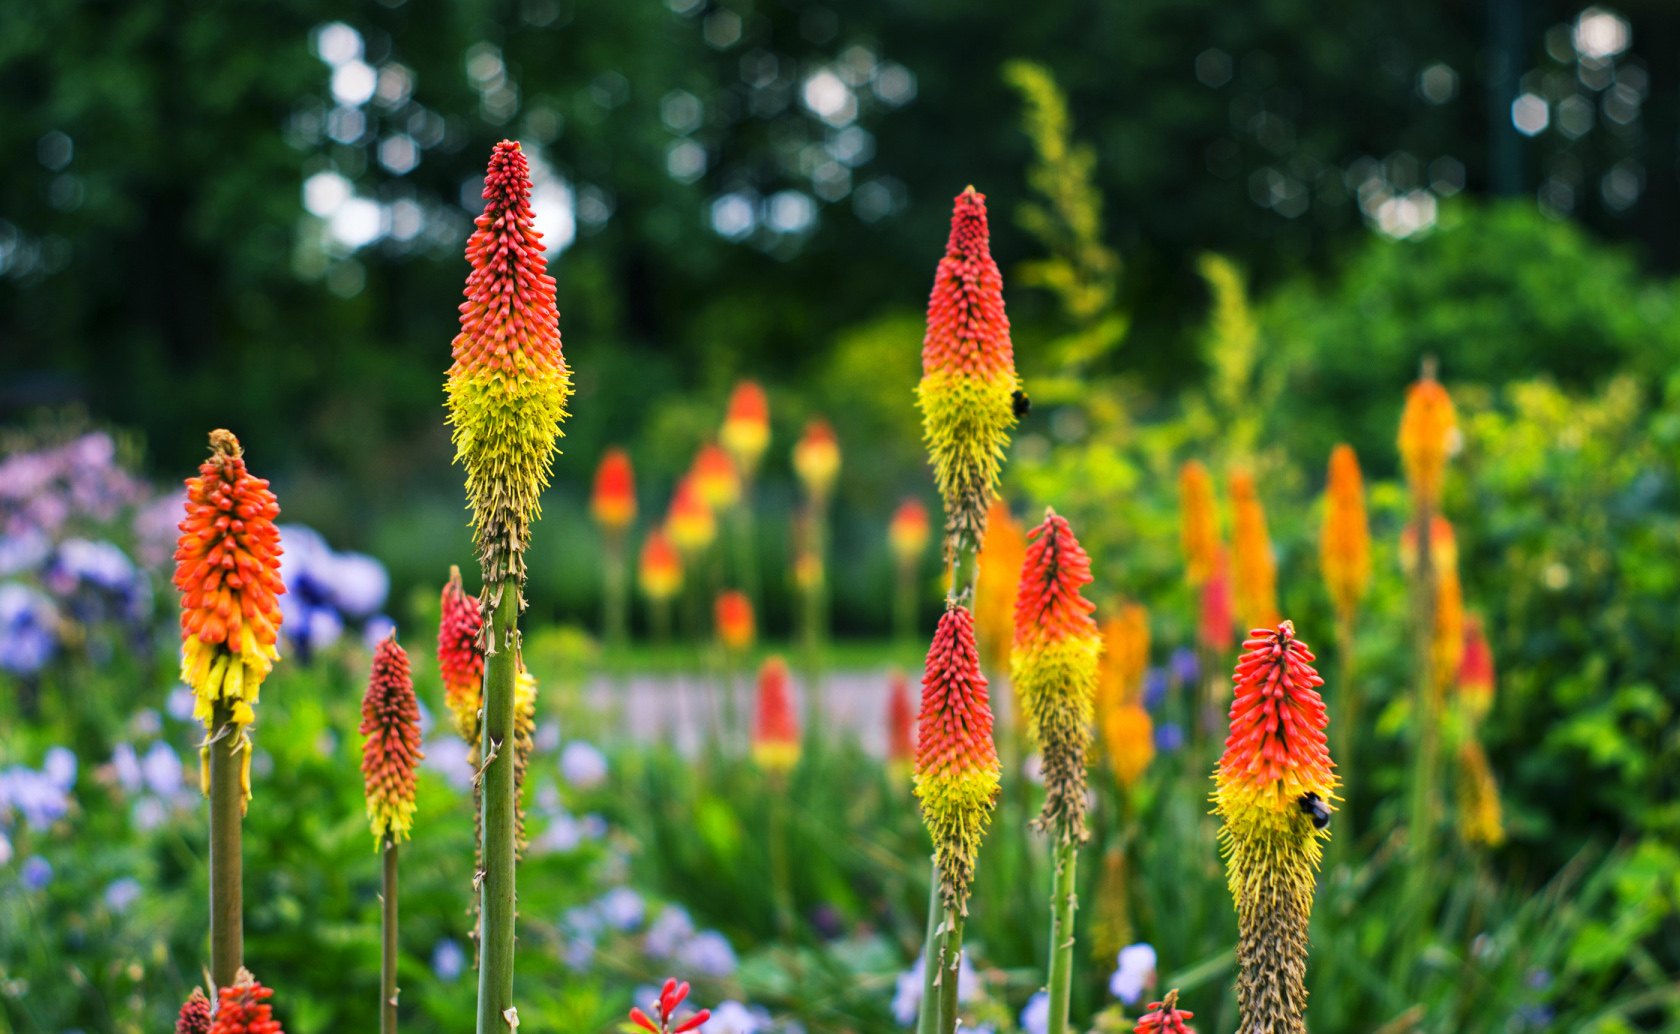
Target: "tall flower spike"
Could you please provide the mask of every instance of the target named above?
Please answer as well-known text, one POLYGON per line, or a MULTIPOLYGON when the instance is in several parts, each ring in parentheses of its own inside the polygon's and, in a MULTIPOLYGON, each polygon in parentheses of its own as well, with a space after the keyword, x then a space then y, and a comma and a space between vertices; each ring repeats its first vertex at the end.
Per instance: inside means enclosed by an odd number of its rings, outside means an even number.
POLYGON ((1276 564, 1263 510, 1252 476, 1242 470, 1232 474, 1230 484, 1234 515, 1233 547, 1234 589, 1237 620, 1251 627, 1272 627, 1278 620, 1275 588, 1276 564))
POLYGON ((1320 543, 1321 571, 1337 614, 1343 622, 1351 622, 1368 587, 1370 574, 1370 539, 1362 476, 1355 452, 1348 444, 1338 444, 1331 453, 1320 543))
POLYGON ((708 443, 701 446, 692 466, 691 475, 701 496, 714 511, 726 511, 735 505, 740 499, 742 489, 740 476, 734 460, 718 445, 708 443))
POLYGON ((1307 933, 1314 886, 1336 782, 1326 744, 1326 710, 1317 689, 1323 682, 1312 666, 1313 653, 1295 637, 1293 623, 1285 620, 1272 629, 1253 629, 1235 669, 1236 694, 1230 712, 1230 732, 1214 776, 1216 809, 1223 822, 1219 835, 1239 922, 1238 962, 1241 1017, 1237 1034, 1305 1034, 1307 933))
POLYGON ((904 672, 894 669, 890 675, 887 709, 887 758, 889 769, 897 779, 908 775, 914 764, 916 714, 911 702, 908 679, 904 672))
POLYGON ((768 401, 764 391, 756 382, 744 380, 736 384, 730 398, 726 417, 720 436, 721 444, 735 460, 745 476, 750 478, 769 443, 770 435, 768 401))
POLYGON ((1156 752, 1152 717, 1140 703, 1123 703, 1111 713, 1103 725, 1105 747, 1116 778, 1123 789, 1130 789, 1138 783, 1154 759, 1156 752))
POLYGON ((643 543, 639 559, 639 583, 644 595, 655 601, 664 601, 673 598, 681 588, 683 577, 682 559, 662 531, 655 529, 649 533, 643 543))
POLYGON ((1491 708, 1496 682, 1494 660, 1481 618, 1473 613, 1464 617, 1463 647, 1457 677, 1458 691, 1465 711, 1472 724, 1480 724, 1491 708))
POLYGON ((482 617, 478 599, 465 593, 459 568, 451 565, 449 580, 442 591, 437 657, 447 705, 456 731, 471 747, 479 744, 481 702, 484 667, 484 653, 481 641, 482 617))
POLYGON ((1185 558, 1187 582, 1194 587, 1204 585, 1214 574, 1220 543, 1214 487, 1207 470, 1198 460, 1184 462, 1179 474, 1180 506, 1180 539, 1185 558))
POLYGON ((916 393, 936 478, 945 506, 947 536, 957 535, 976 545, 984 536, 989 501, 996 493, 1003 450, 1016 420, 1013 397, 1019 387, 1002 293, 1002 276, 991 256, 985 197, 970 187, 956 198, 946 252, 938 266, 929 302, 923 350, 923 375, 916 393))
POLYGON ((246 969, 239 968, 234 984, 219 989, 219 1001, 211 1034, 284 1034, 281 1025, 272 1018, 272 1008, 266 1001, 273 993, 272 989, 265 987, 246 969))
POLYGON ((973 610, 978 643, 985 666, 996 675, 1008 667, 1019 581, 1027 547, 1025 535, 1002 499, 994 498, 990 505, 979 557, 973 610))
POLYGON ((591 501, 591 513, 596 522, 610 532, 621 532, 635 519, 637 508, 633 468, 628 453, 620 447, 611 447, 604 452, 595 473, 591 501))
POLYGON ((1406 477, 1417 507, 1432 509, 1438 504, 1445 466, 1457 429, 1455 408, 1447 391, 1432 375, 1427 374, 1409 387, 1400 425, 1398 444, 1406 477))
POLYGON ((1505 840, 1501 804, 1496 781, 1481 743, 1472 736, 1466 738, 1459 751, 1458 813, 1460 833, 1466 843, 1491 848, 1500 846, 1505 840))
POLYGON ((926 508, 920 501, 912 498, 904 500, 894 513, 889 525, 889 544, 897 563, 911 565, 918 563, 927 547, 930 536, 929 518, 926 508))
MULTIPOLYGON (((279 572, 281 550, 278 530, 273 523, 280 510, 267 481, 249 474, 236 436, 220 428, 209 435, 211 455, 200 467, 198 476, 187 479, 186 518, 180 523, 174 583, 181 595, 182 652, 180 678, 195 691, 194 716, 210 731, 215 703, 227 702, 239 738, 252 722, 261 684, 277 658, 277 631, 282 619, 277 596, 285 591, 279 572)), ((249 770, 251 750, 244 747, 243 795, 250 799, 249 770)), ((201 749, 201 763, 207 766, 208 746, 201 749)), ((202 776, 208 794, 208 768, 202 776)))
POLYGON ((540 515, 540 494, 547 484, 571 386, 569 372, 562 353, 554 279, 546 274, 545 250, 533 225, 528 164, 519 144, 505 140, 496 145, 488 164, 482 196, 486 204, 465 249, 470 266, 447 386, 447 402, 458 459, 467 469, 467 487, 485 586, 497 586, 510 577, 523 585, 530 526, 540 515))
POLYGON ((1151 1003, 1148 1011, 1137 1020, 1133 1034, 1195 1034, 1194 1030, 1186 1025, 1184 1021, 1193 1018, 1192 1011, 1177 1009, 1178 989, 1170 990, 1163 1000, 1151 1003))
POLYGON ((1114 615, 1101 625, 1103 649, 1098 668, 1097 707, 1100 725, 1103 716, 1116 707, 1141 701, 1150 648, 1150 630, 1147 610, 1139 603, 1124 603, 1114 615))
POLYGON ((923 818, 933 840, 945 905, 965 912, 977 852, 1000 788, 1000 769, 992 734, 993 722, 985 678, 981 673, 973 630, 973 617, 966 608, 952 603, 941 618, 927 657, 918 725, 915 792, 922 802, 923 818))
POLYGON ((1093 700, 1102 640, 1091 614, 1095 606, 1080 595, 1080 589, 1092 581, 1089 558, 1074 536, 1066 520, 1047 507, 1043 522, 1028 535, 1029 543, 1020 576, 1011 657, 1012 682, 1022 702, 1030 733, 1041 749, 1046 797, 1035 827, 1083 841, 1086 800, 1086 760, 1093 717, 1093 700))
POLYGON ((175 1034, 209 1034, 213 1024, 211 1003, 200 988, 194 987, 187 1000, 180 1009, 175 1029, 175 1034))
POLYGON ((819 416, 809 421, 793 452, 793 466, 808 493, 819 502, 826 501, 832 493, 841 466, 841 455, 837 439, 831 425, 819 416))
POLYGON ((692 473, 679 480, 672 498, 666 521, 666 534, 669 539, 685 557, 692 557, 705 550, 715 539, 717 530, 715 517, 692 473))
POLYGON ((1232 604, 1229 567, 1223 547, 1216 549, 1212 563, 1212 572, 1200 588, 1198 627, 1198 637, 1201 643, 1212 651, 1222 654, 1230 649, 1234 619, 1232 612, 1232 604))
POLYGON ((719 638, 726 649, 739 652, 750 649, 755 639, 755 616, 750 599, 740 590, 729 590, 719 594, 714 607, 714 623, 719 638))
POLYGON ((367 810, 377 848, 388 834, 394 843, 409 837, 415 808, 416 766, 422 757, 420 717, 407 655, 398 643, 394 631, 375 649, 368 686, 362 704, 362 720, 358 731, 364 736, 362 771, 364 776, 367 810))
POLYGON ((793 708, 789 686, 789 672, 786 662, 779 656, 772 656, 764 662, 759 672, 752 747, 752 754, 756 763, 771 773, 784 773, 796 766, 801 753, 798 720, 793 708))

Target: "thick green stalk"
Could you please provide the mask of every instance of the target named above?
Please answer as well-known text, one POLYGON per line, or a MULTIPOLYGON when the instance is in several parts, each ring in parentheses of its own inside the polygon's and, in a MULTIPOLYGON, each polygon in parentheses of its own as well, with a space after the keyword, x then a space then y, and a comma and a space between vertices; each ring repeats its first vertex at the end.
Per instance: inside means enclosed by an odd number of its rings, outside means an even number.
POLYGON ((519 585, 510 579, 495 587, 495 603, 485 630, 487 647, 483 702, 481 756, 485 759, 481 773, 483 824, 480 922, 481 926, 477 1034, 507 1034, 511 1029, 515 947, 515 762, 514 739, 519 585))
POLYGON ((398 993, 397 978, 398 944, 398 846, 388 833, 382 844, 383 862, 381 906, 382 917, 381 1001, 380 1006, 381 1034, 396 1034, 398 993))
POLYGON ((958 996, 964 917, 960 907, 946 906, 943 911, 943 932, 939 957, 938 992, 938 1004, 939 1008, 936 1034, 954 1034, 958 1020, 959 1005, 958 996))
POLYGON ((1065 1034, 1068 1023, 1074 941, 1074 914, 1076 907, 1076 878, 1077 842, 1063 830, 1056 844, 1052 882, 1052 916, 1049 951, 1049 1007, 1048 1034, 1065 1034))
POLYGON ((941 889, 941 874, 935 855, 932 867, 924 953, 924 977, 923 992, 918 1015, 917 1034, 935 1034, 938 1021, 937 995, 938 983, 937 960, 939 956, 941 921, 943 909, 941 889))
POLYGON ((209 824, 210 849, 211 977, 217 987, 232 986, 243 963, 242 897, 242 822, 244 805, 242 781, 243 740, 232 720, 232 707, 223 701, 214 704, 208 760, 210 809, 209 824))

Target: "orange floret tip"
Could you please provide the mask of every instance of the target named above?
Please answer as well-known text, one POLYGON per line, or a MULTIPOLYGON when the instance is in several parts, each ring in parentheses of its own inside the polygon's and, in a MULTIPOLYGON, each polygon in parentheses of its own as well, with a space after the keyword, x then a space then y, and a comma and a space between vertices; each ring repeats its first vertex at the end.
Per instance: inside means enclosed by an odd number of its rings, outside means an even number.
POLYGON ((679 481, 672 498, 666 521, 666 535, 685 557, 692 557, 706 549, 716 537, 716 519, 713 511, 706 501, 695 478, 690 474, 679 481))
POLYGON ((644 539, 639 557, 638 572, 640 588, 646 597, 655 601, 665 601, 675 596, 680 589, 683 581, 683 567, 681 557, 664 532, 654 529, 644 539))
POLYGON ((1272 629, 1256 628, 1245 642, 1233 676, 1235 695, 1229 714, 1230 729, 1217 770, 1221 808, 1264 808, 1276 811, 1296 810, 1297 798, 1310 791, 1327 800, 1335 785, 1326 739, 1327 710, 1317 689, 1324 683, 1311 663, 1316 659, 1308 647, 1295 636, 1293 623, 1285 620, 1272 629))
POLYGON ((195 987, 179 1011, 174 1034, 209 1034, 213 1024, 211 1003, 200 988, 195 987))
POLYGON ((907 774, 914 764, 916 735, 915 728, 916 714, 911 699, 908 678, 904 672, 896 669, 890 673, 887 706, 887 741, 886 750, 889 766, 901 774, 907 774))
POLYGON ((465 593, 459 568, 451 565, 449 579, 441 593, 441 613, 437 649, 437 660, 445 695, 445 700, 457 732, 471 745, 478 744, 484 661, 481 633, 483 620, 479 600, 465 593))
POLYGON ((900 565, 915 565, 925 552, 931 536, 929 519, 926 507, 917 499, 911 498, 903 501, 895 511, 889 525, 889 546, 900 565))
POLYGON ((719 639, 726 648, 733 651, 743 651, 751 648, 755 639, 755 617, 751 601, 744 593, 737 590, 729 590, 719 594, 715 602, 714 611, 715 625, 719 639))
POLYGON ((838 441, 831 425, 819 416, 809 421, 794 450, 793 465, 807 492, 815 499, 823 501, 831 496, 841 466, 841 455, 838 441))
POLYGON ((1186 1025, 1186 1021, 1193 1017, 1193 1012, 1177 1008, 1178 992, 1174 989, 1168 993, 1162 1001, 1150 1003, 1148 1010, 1138 1019, 1134 1028, 1134 1034, 1195 1034, 1194 1029, 1186 1025))
POLYGON ((1370 573, 1370 538, 1362 475, 1356 455, 1350 445, 1338 444, 1331 453, 1320 543, 1321 571, 1330 597, 1340 620, 1351 622, 1368 588, 1370 573))
POLYGON ((482 195, 486 205, 465 248, 470 265, 447 385, 447 405, 459 462, 466 466, 468 494, 486 585, 526 577, 523 556, 531 525, 540 515, 540 495, 547 484, 571 385, 561 346, 553 278, 547 274, 541 235, 534 229, 528 163, 518 143, 504 140, 493 149, 482 195))
POLYGON ((1276 563, 1264 513, 1252 476, 1243 470, 1231 475, 1230 485, 1234 516, 1233 545, 1233 588, 1237 621, 1250 627, 1272 627, 1278 620, 1276 601, 1276 563))
POLYGON ((1186 564, 1186 580, 1193 586, 1200 586, 1213 576, 1220 543, 1214 487, 1206 467, 1198 461, 1190 460, 1182 465, 1179 475, 1180 512, 1180 538, 1186 564))
POLYGON ((1410 385, 1401 419, 1398 445, 1406 478, 1418 507, 1433 507, 1438 503, 1447 459, 1451 451, 1457 431, 1456 410, 1445 388, 1431 376, 1426 376, 1410 385))
POLYGON ((765 661, 759 670, 753 732, 752 755, 757 764, 773 773, 785 773, 797 764, 800 754, 800 735, 798 719, 791 700, 789 668, 780 656, 772 656, 765 661))
POLYGON ((952 604, 942 616, 927 657, 918 723, 915 792, 922 802, 922 814, 934 844, 944 900, 951 907, 965 909, 976 855, 999 791, 999 764, 993 739, 993 721, 985 678, 981 673, 971 614, 965 607, 952 604))
POLYGON ((1012 395, 1019 387, 998 267, 989 252, 989 233, 985 197, 970 187, 956 198, 946 252, 939 263, 929 302, 922 356, 924 372, 916 393, 937 485, 945 503, 948 531, 977 544, 984 534, 988 502, 996 492, 1003 451, 1016 420, 1012 395))
POLYGON ((235 982, 218 990, 219 1000, 211 1034, 284 1034, 281 1025, 273 1019, 271 1006, 266 1001, 274 992, 256 980, 250 972, 242 967, 238 970, 235 982))
POLYGON ((596 522, 609 531, 616 532, 622 531, 634 520, 637 511, 633 467, 628 453, 620 447, 611 447, 604 452, 595 472, 591 500, 591 513, 596 522))
POLYGON ((1002 500, 995 497, 990 503, 978 562, 974 609, 975 627, 982 658, 988 670, 998 674, 1007 668, 1014 629, 1014 618, 1021 572, 1027 549, 1025 533, 1002 500))
POLYGON ((762 387, 754 381, 744 380, 736 384, 730 396, 726 417, 720 436, 721 443, 746 475, 750 476, 769 444, 770 434, 768 399, 762 387))
POLYGON ((376 846, 389 837, 393 843, 408 839, 414 814, 417 764, 422 757, 420 716, 407 654, 398 643, 394 631, 375 648, 368 685, 362 704, 362 720, 358 731, 364 736, 362 771, 364 776, 367 810, 376 846))

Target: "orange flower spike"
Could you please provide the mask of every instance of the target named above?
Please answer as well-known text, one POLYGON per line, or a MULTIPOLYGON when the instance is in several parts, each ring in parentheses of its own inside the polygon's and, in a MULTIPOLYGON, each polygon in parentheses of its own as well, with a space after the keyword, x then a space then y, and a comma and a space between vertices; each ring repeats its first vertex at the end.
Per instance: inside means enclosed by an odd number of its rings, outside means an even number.
POLYGON ((1457 683, 1460 696, 1472 722, 1477 723, 1484 719, 1491 708, 1496 682, 1494 660, 1481 618, 1477 615, 1469 614, 1464 619, 1463 649, 1457 676, 1457 683))
POLYGON ((821 503, 830 498, 840 469, 841 455, 837 439, 832 428, 827 421, 819 417, 808 422, 801 438, 796 444, 793 455, 793 464, 796 472, 811 497, 821 503))
POLYGON ((717 597, 714 608, 714 622, 720 640, 726 649, 737 652, 748 650, 752 647, 755 637, 755 617, 750 599, 742 592, 728 589, 717 597))
POLYGON ((1091 613, 1095 606, 1080 595, 1081 588, 1092 581, 1089 558, 1063 518, 1047 507, 1043 522, 1028 535, 1029 543, 1020 576, 1011 655, 1012 683, 1021 698, 1030 734, 1041 747, 1046 799, 1035 826, 1083 840, 1086 793, 1086 760, 1093 717, 1093 703, 1102 639, 1091 613))
POLYGON ((1193 1012, 1177 1008, 1178 990, 1173 988, 1162 1001, 1150 1003, 1149 1010, 1138 1019, 1132 1034, 1195 1034, 1194 1029, 1187 1026, 1184 1021, 1193 1017, 1193 1012))
POLYGON ((1098 690, 1099 712, 1141 701, 1150 650, 1150 630, 1147 610, 1140 603, 1123 604, 1117 614, 1102 624, 1103 651, 1099 663, 1098 690))
POLYGON ((939 262, 929 302, 922 355, 923 375, 916 392, 937 484, 945 505, 947 531, 979 544, 984 536, 989 501, 996 494, 1003 451, 1016 420, 1013 396, 1019 387, 1002 293, 1002 276, 990 253, 985 197, 970 187, 956 198, 945 256, 939 262))
POLYGON ((604 452, 595 473, 591 501, 591 513, 596 522, 609 532, 622 532, 634 520, 637 510, 633 469, 628 453, 620 447, 611 447, 604 452))
POLYGON ((890 769, 900 777, 909 773, 913 767, 915 754, 915 727, 916 715, 911 702, 908 679, 904 672, 896 669, 891 671, 887 707, 887 760, 890 769))
POLYGON ((1185 558, 1187 582, 1194 587, 1203 585, 1213 576, 1220 544, 1217 510, 1212 480, 1206 469, 1199 461, 1189 460, 1181 467, 1179 477, 1180 503, 1180 539, 1185 558))
POLYGON ((975 626, 980 650, 987 669, 995 673, 1005 670, 1008 666, 1019 580, 1027 548, 1025 534, 1001 499, 994 498, 990 506, 978 561, 974 608, 975 626))
POLYGON ((545 249, 533 227, 528 163, 518 143, 505 140, 496 145, 489 161, 482 196, 486 204, 465 249, 471 266, 460 311, 460 331, 452 343, 453 362, 447 377, 447 405, 458 460, 467 470, 467 488, 485 584, 494 586, 511 577, 523 584, 530 526, 540 515, 540 495, 547 484, 572 384, 562 352, 553 278, 546 273, 545 249))
POLYGON ((240 967, 233 985, 219 989, 219 1000, 214 1024, 210 1029, 211 1034, 284 1034, 281 1025, 272 1018, 272 1008, 266 1001, 274 992, 256 980, 248 970, 240 967))
POLYGON ((779 656, 772 656, 763 663, 759 672, 752 747, 754 761, 770 773, 783 774, 797 765, 801 752, 799 723, 791 701, 787 663, 779 656))
POLYGON ((715 539, 717 530, 715 516, 692 474, 679 481, 672 499, 666 522, 666 533, 670 540, 685 557, 693 557, 706 549, 715 539))
POLYGON ((1370 538, 1362 476, 1356 455, 1350 445, 1338 444, 1331 453, 1320 544, 1321 573, 1340 620, 1351 623, 1367 590, 1370 576, 1370 538))
MULTIPOLYGON (((174 583, 181 595, 182 648, 180 678, 195 691, 194 715, 210 733, 216 703, 227 703, 237 738, 246 742, 262 682, 278 658, 278 629, 282 620, 277 597, 285 591, 279 572, 281 549, 275 521, 280 509, 267 481, 249 474, 238 440, 231 432, 218 429, 209 435, 211 455, 187 483, 186 518, 180 523, 174 583)), ((250 800, 249 770, 250 746, 244 742, 243 799, 250 800)), ((201 783, 208 794, 208 739, 201 749, 201 783)))
POLYGON ((894 513, 889 526, 889 545, 898 563, 902 565, 915 565, 925 552, 930 539, 930 524, 926 507, 918 500, 911 498, 903 501, 894 513))
POLYGON ((1231 475, 1230 485, 1234 514, 1233 551, 1234 597, 1238 621, 1251 627, 1274 626, 1278 620, 1275 588, 1276 564, 1264 514, 1253 479, 1247 472, 1239 471, 1231 475))
POLYGON ((484 664, 484 656, 481 642, 482 616, 478 599, 465 593, 459 568, 451 565, 449 580, 442 591, 437 653, 437 661, 444 688, 445 698, 456 731, 471 747, 479 746, 480 715, 484 664))
POLYGON ((720 436, 722 445, 734 459, 745 477, 750 478, 769 443, 770 435, 768 399, 761 386, 751 380, 742 380, 735 385, 730 398, 726 417, 720 436))
POLYGON ((1130 790, 1142 777, 1155 757, 1153 721, 1147 710, 1138 702, 1123 703, 1108 715, 1103 725, 1105 744, 1110 764, 1122 788, 1130 790))
POLYGON ((175 1029, 175 1034, 210 1034, 213 1023, 211 1003, 200 988, 194 987, 189 997, 180 1009, 175 1029))
POLYGON ((1305 1034, 1304 1012, 1308 917, 1337 782, 1326 745, 1326 709, 1317 689, 1324 683, 1312 666, 1314 655, 1295 635, 1292 621, 1282 621, 1273 629, 1253 629, 1235 669, 1236 694, 1230 712, 1230 732, 1214 776, 1216 810, 1223 822, 1219 835, 1239 922, 1239 998, 1242 1015, 1239 1031, 1305 1034))
POLYGON ((1445 388, 1431 376, 1427 375, 1410 385, 1401 419, 1398 443, 1406 478, 1418 507, 1432 509, 1438 504, 1446 463, 1458 429, 1455 408, 1445 388))
POLYGON ((1224 653, 1231 648, 1234 619, 1232 611, 1232 597, 1228 564, 1223 548, 1217 548, 1212 563, 1212 574, 1201 586, 1199 603, 1198 636, 1203 645, 1218 653, 1224 653))
POLYGON ((691 475, 701 496, 714 511, 724 511, 730 509, 740 500, 742 488, 741 481, 735 462, 730 455, 717 445, 709 443, 700 448, 691 470, 691 475))
POLYGON ((932 836, 945 904, 965 912, 976 855, 1000 788, 999 764, 993 739, 993 717, 975 643, 972 616, 964 606, 950 604, 941 619, 927 657, 918 723, 915 792, 922 803, 923 820, 932 836))
POLYGON ((684 574, 681 557, 663 532, 657 529, 650 532, 644 540, 639 557, 639 584, 644 595, 654 601, 668 600, 675 596, 681 588, 684 574))
POLYGON ((408 838, 415 809, 416 765, 422 757, 420 716, 408 658, 392 631, 376 648, 363 701, 359 732, 366 737, 363 748, 363 771, 368 814, 377 847, 387 835, 396 843, 408 838))

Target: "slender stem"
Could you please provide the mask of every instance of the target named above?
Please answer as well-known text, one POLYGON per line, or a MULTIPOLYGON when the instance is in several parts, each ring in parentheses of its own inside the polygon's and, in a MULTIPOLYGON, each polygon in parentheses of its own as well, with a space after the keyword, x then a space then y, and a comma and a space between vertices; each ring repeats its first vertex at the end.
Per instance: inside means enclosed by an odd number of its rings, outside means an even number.
POLYGON ((895 638, 902 643, 915 638, 917 596, 916 589, 917 564, 913 561, 899 563, 897 567, 893 614, 895 638))
POLYGON ((243 962, 242 895, 242 820, 244 808, 242 774, 244 742, 237 727, 232 723, 232 707, 223 701, 214 705, 211 727, 212 742, 209 747, 210 846, 211 978, 218 988, 232 985, 243 962))
MULTIPOLYGON (((1344 801, 1351 806, 1354 793, 1354 782, 1357 772, 1355 759, 1356 731, 1359 727, 1361 699, 1355 677, 1356 667, 1355 643, 1353 615, 1338 615, 1337 629, 1340 682, 1338 696, 1340 711, 1335 717, 1335 746, 1333 758, 1341 782, 1340 793, 1344 801)), ((1341 833, 1332 840, 1332 855, 1338 862, 1345 857, 1355 831, 1349 817, 1353 811, 1350 806, 1343 816, 1341 833)))
POLYGON ((626 562, 625 537, 622 529, 607 531, 602 557, 604 581, 603 588, 603 635, 608 647, 622 648, 628 640, 628 567, 626 562))
POLYGON ((923 960, 924 980, 916 1034, 935 1034, 938 1018, 937 998, 938 980, 938 960, 941 935, 941 920, 943 908, 941 889, 941 875, 935 855, 932 868, 923 960))
POLYGON ((944 908, 943 935, 941 942, 938 999, 939 1010, 936 1034, 953 1034, 958 1021, 959 1002, 958 998, 964 917, 960 908, 948 906, 944 908))
POLYGON ((518 645, 517 626, 519 587, 511 578, 495 587, 496 601, 485 631, 487 645, 481 751, 485 760, 481 777, 483 796, 483 869, 481 887, 481 932, 477 1034, 503 1034, 509 1029, 508 1012, 513 1006, 515 939, 515 796, 514 767, 515 684, 518 645))
POLYGON ((786 802, 787 790, 785 779, 778 774, 771 777, 771 798, 769 807, 770 833, 769 847, 772 881, 772 894, 778 931, 785 937, 792 935, 794 923, 794 905, 787 850, 786 817, 786 802))
POLYGON ((1408 833, 1411 915, 1420 922, 1427 922, 1425 900, 1429 894, 1427 873, 1436 809, 1435 775, 1438 764, 1439 700, 1434 660, 1434 642, 1436 618, 1436 580, 1432 552, 1432 507, 1425 501, 1416 507, 1417 533, 1417 558, 1412 588, 1412 607, 1414 623, 1415 710, 1418 731, 1408 833))
POLYGON ((1052 884, 1052 920, 1050 933, 1049 994, 1048 1034, 1066 1034, 1068 1023, 1074 941, 1074 914, 1076 907, 1076 880, 1077 842, 1065 830, 1059 837, 1055 850, 1052 884))
POLYGON ((397 978, 398 946, 398 845, 388 834, 383 841, 382 926, 381 1002, 380 1006, 381 1034, 396 1034, 398 993, 397 978))

